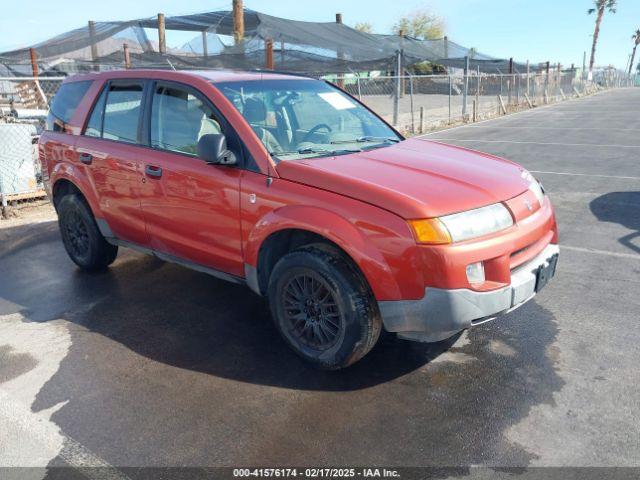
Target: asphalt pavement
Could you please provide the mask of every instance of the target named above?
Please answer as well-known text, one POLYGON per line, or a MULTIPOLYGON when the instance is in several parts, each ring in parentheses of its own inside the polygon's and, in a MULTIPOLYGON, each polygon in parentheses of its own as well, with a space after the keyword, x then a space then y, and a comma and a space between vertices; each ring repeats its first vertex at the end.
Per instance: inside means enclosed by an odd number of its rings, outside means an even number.
POLYGON ((123 466, 315 466, 342 465, 531 467, 536 466, 640 466, 640 368, 640 88, 614 91, 428 135, 432 139, 496 154, 519 162, 541 179, 556 208, 560 232, 561 256, 556 277, 533 301, 502 318, 476 327, 444 344, 424 345, 386 337, 365 359, 343 372, 319 372, 309 368, 287 349, 272 325, 264 301, 242 287, 123 249, 115 264, 105 273, 89 275, 79 272, 65 254, 55 221, 5 228, 0 246, 0 465, 39 466, 32 478, 52 478, 51 466, 72 466, 85 477, 93 474, 81 467, 101 467, 101 478, 132 478, 123 466))

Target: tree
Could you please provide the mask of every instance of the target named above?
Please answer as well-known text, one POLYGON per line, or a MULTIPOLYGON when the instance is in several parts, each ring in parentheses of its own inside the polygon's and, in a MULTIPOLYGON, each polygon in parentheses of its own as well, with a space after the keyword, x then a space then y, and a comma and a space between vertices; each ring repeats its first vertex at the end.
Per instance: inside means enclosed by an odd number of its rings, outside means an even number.
POLYGON ((398 35, 403 31, 404 35, 420 39, 438 39, 444 37, 445 26, 444 21, 439 17, 424 10, 417 10, 399 19, 393 26, 393 32, 398 35))
POLYGON ((354 29, 365 33, 373 33, 373 25, 367 22, 360 22, 355 24, 354 29))
POLYGON ((588 14, 596 13, 596 18, 594 30, 592 47, 589 68, 589 76, 591 79, 595 59, 595 55, 601 23, 605 12, 607 9, 612 13, 616 13, 616 8, 617 0, 594 0, 595 8, 588 9, 588 14))
POLYGON ((637 29, 633 36, 631 37, 634 42, 634 46, 632 52, 631 60, 629 64, 629 73, 628 71, 629 76, 631 75, 634 59, 635 61, 636 48, 637 50, 638 45, 640 45, 640 29, 637 29))

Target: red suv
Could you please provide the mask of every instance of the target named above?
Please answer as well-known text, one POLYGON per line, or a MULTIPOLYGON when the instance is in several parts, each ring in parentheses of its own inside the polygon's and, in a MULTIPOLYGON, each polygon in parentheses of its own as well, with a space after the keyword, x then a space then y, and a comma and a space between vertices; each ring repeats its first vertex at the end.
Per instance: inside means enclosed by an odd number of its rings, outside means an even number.
POLYGON ((90 74, 66 79, 52 103, 47 130, 40 138, 40 153, 48 192, 58 214, 62 238, 69 256, 83 270, 104 269, 115 260, 119 246, 129 247, 227 280, 245 284, 258 295, 267 296, 275 325, 295 352, 318 367, 333 369, 348 366, 364 356, 375 344, 383 328, 405 339, 427 342, 439 341, 519 306, 534 296, 554 274, 559 250, 554 210, 540 183, 519 165, 493 156, 417 138, 406 139, 362 103, 328 83, 306 77, 260 72, 187 72, 139 70, 90 74))

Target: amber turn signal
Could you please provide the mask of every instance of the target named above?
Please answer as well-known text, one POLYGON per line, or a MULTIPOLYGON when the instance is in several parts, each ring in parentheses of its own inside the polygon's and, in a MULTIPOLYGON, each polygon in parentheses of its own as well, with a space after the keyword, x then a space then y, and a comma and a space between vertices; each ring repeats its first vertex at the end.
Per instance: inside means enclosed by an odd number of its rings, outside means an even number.
POLYGON ((447 244, 453 242, 447 229, 441 221, 437 218, 430 218, 432 219, 409 220, 409 224, 412 228, 417 242, 425 244, 447 244))

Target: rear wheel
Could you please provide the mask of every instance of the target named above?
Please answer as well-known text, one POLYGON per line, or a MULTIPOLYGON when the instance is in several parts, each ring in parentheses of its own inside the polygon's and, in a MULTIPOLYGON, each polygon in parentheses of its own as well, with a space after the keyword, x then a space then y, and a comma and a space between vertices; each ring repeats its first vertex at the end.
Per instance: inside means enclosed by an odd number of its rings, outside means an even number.
POLYGON ((368 353, 378 340, 382 324, 376 302, 364 278, 341 253, 315 247, 308 247, 287 254, 276 264, 270 278, 268 295, 271 311, 276 325, 285 340, 297 354, 317 367, 327 369, 339 369, 351 365, 368 353))
POLYGON ((104 269, 114 261, 117 255, 118 247, 108 243, 100 232, 91 211, 83 198, 77 194, 64 195, 57 206, 60 230, 64 246, 71 260, 83 270, 92 271, 104 269))

